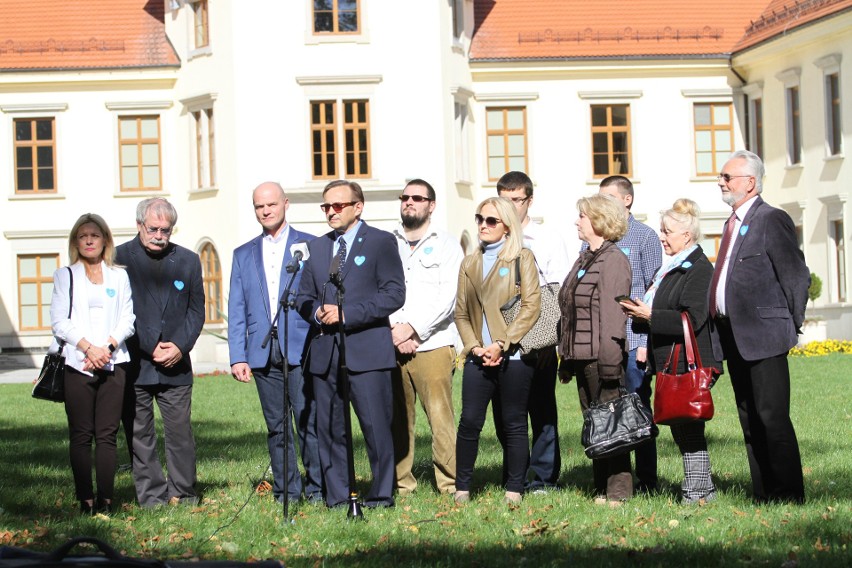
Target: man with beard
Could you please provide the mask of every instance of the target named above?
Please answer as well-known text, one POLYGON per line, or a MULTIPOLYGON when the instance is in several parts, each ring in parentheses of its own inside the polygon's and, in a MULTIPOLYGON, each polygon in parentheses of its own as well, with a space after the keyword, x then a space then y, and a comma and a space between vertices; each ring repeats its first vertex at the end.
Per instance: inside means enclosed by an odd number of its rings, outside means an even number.
POLYGON ((797 332, 803 324, 810 280, 809 272, 798 244, 793 221, 785 211, 770 206, 760 197, 765 169, 760 157, 748 151, 735 151, 723 166, 718 181, 722 200, 734 210, 725 225, 709 290, 709 307, 714 353, 717 359, 726 358, 746 446, 753 487, 753 498, 757 503, 778 502, 803 503, 805 498, 800 452, 794 427, 790 417, 790 378, 787 353, 797 342, 797 332))
POLYGON ((392 372, 394 407, 392 427, 396 468, 396 487, 401 496, 414 491, 418 483, 412 472, 414 453, 415 398, 419 397, 432 431, 432 452, 436 486, 440 493, 455 493, 456 462, 455 457, 456 432, 452 398, 452 381, 456 358, 455 345, 457 334, 453 314, 459 269, 463 256, 460 244, 448 234, 431 227, 431 215, 436 206, 436 193, 430 184, 419 178, 407 183, 400 197, 401 224, 394 232, 405 273, 406 293, 405 305, 390 317, 393 341, 397 354, 397 366, 392 372))
POLYGON ((123 420, 131 443, 132 468, 139 505, 146 508, 167 504, 195 504, 199 500, 196 491, 196 450, 191 423, 193 372, 189 354, 201 332, 205 319, 205 297, 200 259, 196 253, 170 242, 177 219, 176 209, 164 198, 150 198, 139 203, 136 213, 138 237, 116 248, 116 261, 126 267, 130 282, 136 318, 136 334, 127 342, 131 355, 123 420), (154 408, 155 400, 163 422, 168 478, 164 475, 158 455, 154 408))

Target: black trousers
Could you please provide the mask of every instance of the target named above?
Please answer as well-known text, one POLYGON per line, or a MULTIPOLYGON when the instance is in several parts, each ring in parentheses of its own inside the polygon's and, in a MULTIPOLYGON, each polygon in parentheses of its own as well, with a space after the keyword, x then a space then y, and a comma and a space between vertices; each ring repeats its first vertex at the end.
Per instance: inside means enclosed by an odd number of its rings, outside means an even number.
POLYGON ((727 320, 716 320, 734 391, 740 422, 744 437, 752 481, 754 499, 759 502, 773 501, 803 503, 805 498, 801 458, 796 435, 790 416, 790 375, 786 353, 765 359, 749 361, 743 359, 737 348, 735 338, 727 320))
POLYGON ((124 365, 116 365, 112 372, 97 371, 91 377, 66 366, 65 373, 65 408, 69 429, 69 452, 77 500, 94 500, 92 477, 92 442, 95 442, 95 472, 97 483, 97 497, 102 500, 112 500, 117 457, 116 441, 122 410, 122 404, 126 377, 124 365))

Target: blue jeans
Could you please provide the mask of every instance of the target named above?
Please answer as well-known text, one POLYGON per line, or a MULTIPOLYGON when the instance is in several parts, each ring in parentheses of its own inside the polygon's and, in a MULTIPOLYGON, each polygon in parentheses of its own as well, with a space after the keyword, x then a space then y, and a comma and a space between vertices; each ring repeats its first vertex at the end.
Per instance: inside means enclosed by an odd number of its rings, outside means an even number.
MULTIPOLYGON (((296 459, 292 421, 288 421, 290 430, 288 453, 288 496, 290 500, 297 500, 301 497, 303 486, 306 499, 318 499, 322 491, 322 481, 316 427, 316 410, 313 394, 312 381, 310 377, 304 377, 300 366, 292 366, 288 374, 288 387, 292 416, 297 426, 300 452, 305 471, 305 479, 301 477, 296 459)), ((273 493, 277 500, 283 499, 284 487, 284 434, 283 369, 270 365, 263 369, 252 369, 267 429, 267 440, 273 474, 273 493)))
MULTIPOLYGON (((657 482, 657 460, 656 437, 636 448, 635 453, 635 470, 638 481, 638 486, 650 489, 656 488, 657 482)), ((651 401, 652 390, 651 385, 652 377, 646 374, 646 363, 637 363, 636 358, 637 349, 628 351, 628 359, 625 380, 628 391, 638 393, 641 400, 646 407, 652 410, 651 401)))

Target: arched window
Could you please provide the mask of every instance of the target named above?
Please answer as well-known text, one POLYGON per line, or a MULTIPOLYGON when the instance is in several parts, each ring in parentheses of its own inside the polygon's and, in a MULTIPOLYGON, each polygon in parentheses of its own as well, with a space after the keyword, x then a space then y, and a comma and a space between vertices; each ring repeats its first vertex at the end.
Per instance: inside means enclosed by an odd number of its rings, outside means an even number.
POLYGON ((222 278, 221 267, 218 255, 214 246, 208 242, 201 247, 200 256, 202 267, 203 283, 205 294, 205 323, 222 323, 224 320, 224 313, 222 299, 222 278))

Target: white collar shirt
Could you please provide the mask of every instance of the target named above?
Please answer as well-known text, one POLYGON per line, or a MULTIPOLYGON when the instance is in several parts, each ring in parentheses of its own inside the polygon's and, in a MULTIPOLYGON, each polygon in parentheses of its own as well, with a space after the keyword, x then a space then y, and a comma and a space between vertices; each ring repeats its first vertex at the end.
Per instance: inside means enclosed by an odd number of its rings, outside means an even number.
POLYGON ((717 313, 723 315, 728 315, 726 308, 726 284, 729 268, 729 264, 734 248, 735 243, 742 230, 742 222, 750 209, 754 205, 756 196, 743 203, 740 207, 734 211, 736 218, 734 230, 724 259, 716 259, 716 262, 723 261, 722 270, 719 276, 716 299, 717 309, 717 313))
POLYGON ((560 233, 547 226, 530 220, 527 226, 523 228, 524 246, 532 251, 535 257, 539 272, 540 285, 552 282, 563 283, 578 255, 569 253, 566 241, 560 233))
POLYGON ((263 268, 267 286, 269 305, 270 308, 269 313, 270 321, 273 320, 277 311, 280 294, 281 274, 284 256, 286 255, 286 247, 289 235, 289 224, 286 224, 284 228, 276 238, 269 234, 264 234, 262 240, 262 246, 263 268))
POLYGON ((437 348, 456 344, 457 332, 453 316, 460 266, 464 255, 459 243, 446 232, 430 229, 412 250, 406 238, 403 228, 400 224, 393 232, 396 239, 405 274, 406 298, 404 306, 390 316, 391 324, 406 323, 411 325, 421 342, 416 351, 429 351, 437 348))

